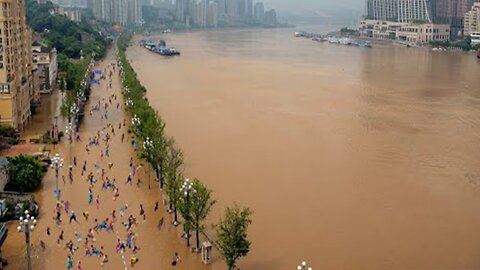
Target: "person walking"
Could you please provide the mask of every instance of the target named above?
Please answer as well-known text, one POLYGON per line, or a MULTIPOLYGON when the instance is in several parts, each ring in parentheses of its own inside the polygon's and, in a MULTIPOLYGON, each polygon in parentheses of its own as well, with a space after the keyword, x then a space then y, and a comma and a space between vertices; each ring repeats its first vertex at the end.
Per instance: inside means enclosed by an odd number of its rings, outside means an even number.
POLYGON ((77 270, 83 270, 83 268, 81 264, 81 263, 80 259, 77 263, 77 270))
POLYGON ((69 256, 68 254, 66 262, 67 268, 67 270, 69 270, 73 268, 73 260, 70 254, 69 256))
POLYGON ((92 203, 93 199, 93 194, 91 190, 92 189, 89 189, 88 194, 88 204, 90 205, 92 203))
POLYGON ((75 212, 73 210, 72 213, 69 219, 69 223, 73 222, 72 221, 72 220, 78 223, 75 212))
POLYGON ((181 260, 180 255, 179 257, 178 252, 175 252, 174 256, 173 256, 171 265, 174 266, 176 266, 181 260))

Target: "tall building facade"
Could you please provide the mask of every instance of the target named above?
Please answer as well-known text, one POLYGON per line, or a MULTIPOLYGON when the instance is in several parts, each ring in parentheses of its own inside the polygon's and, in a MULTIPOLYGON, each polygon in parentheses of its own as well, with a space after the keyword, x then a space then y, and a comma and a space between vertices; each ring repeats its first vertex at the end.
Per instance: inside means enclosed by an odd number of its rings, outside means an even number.
POLYGON ((0 3, 2 10, 0 14, 0 123, 10 125, 22 130, 25 125, 31 118, 31 97, 33 84, 32 67, 31 40, 32 34, 27 25, 25 15, 25 4, 23 0, 1 0, 0 3))
POLYGON ((428 0, 366 0, 366 15, 368 19, 393 21, 404 22, 420 21, 431 22, 430 8, 428 0))
POLYGON ((253 17, 253 0, 246 0, 246 15, 248 19, 252 19, 253 17))
POLYGON ((111 20, 111 1, 109 0, 94 0, 93 5, 93 14, 96 19, 101 21, 110 22, 111 20))
POLYGON ((207 19, 207 26, 212 27, 217 27, 218 25, 218 4, 215 2, 210 2, 208 5, 207 16, 206 21, 207 19))
POLYGON ((264 4, 261 2, 259 2, 255 4, 254 9, 254 19, 258 22, 263 23, 265 15, 265 13, 264 4))
POLYGON ((188 1, 186 0, 176 0, 175 7, 175 17, 177 21, 185 22, 186 12, 188 1))
POLYGON ((450 24, 452 30, 451 33, 453 38, 455 38, 462 35, 462 33, 464 26, 464 17, 465 13, 469 11, 473 5, 476 0, 431 0, 434 12, 434 21, 437 23, 445 23, 450 24))
MULTIPOLYGON (((206 26, 210 27, 215 26, 219 23, 223 25, 247 25, 264 22, 265 14, 264 6, 262 2, 258 2, 254 4, 254 0, 175 0, 175 19, 180 22, 185 23, 189 22, 197 26, 206 26)), ((275 22, 270 25, 276 24, 276 14, 274 10, 269 13, 270 18, 274 18, 275 22)))
POLYGON ((55 48, 49 48, 42 46, 37 42, 32 43, 32 52, 33 70, 36 70, 38 75, 39 83, 38 82, 39 93, 46 94, 52 92, 56 84, 56 82, 58 71, 57 52, 55 48))
POLYGON ((472 34, 473 33, 480 33, 480 2, 475 2, 477 3, 474 3, 470 11, 466 12, 464 18, 464 35, 468 36, 472 34))
POLYGON ((94 0, 93 7, 93 15, 97 20, 101 20, 106 22, 115 23, 123 25, 138 24, 142 23, 143 19, 142 12, 142 0, 94 0))

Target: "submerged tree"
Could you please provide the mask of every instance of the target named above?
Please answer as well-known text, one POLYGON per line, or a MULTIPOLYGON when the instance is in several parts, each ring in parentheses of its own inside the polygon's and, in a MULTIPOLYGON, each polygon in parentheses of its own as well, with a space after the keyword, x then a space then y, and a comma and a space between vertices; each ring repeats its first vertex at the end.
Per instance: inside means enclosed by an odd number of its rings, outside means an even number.
POLYGON ((191 230, 195 230, 196 240, 196 248, 197 252, 200 248, 199 234, 203 231, 205 227, 203 224, 203 222, 210 213, 212 206, 217 202, 211 198, 212 191, 206 188, 198 179, 194 179, 189 190, 181 190, 184 192, 184 196, 180 196, 179 205, 179 209, 185 221, 184 226, 184 230, 187 236, 187 246, 191 245, 190 244, 189 239, 191 230))
POLYGON ((236 204, 232 207, 227 207, 224 218, 220 220, 219 224, 216 225, 217 240, 216 242, 219 248, 221 255, 225 261, 229 269, 230 270, 235 269, 237 261, 240 258, 247 255, 249 251, 251 243, 247 238, 247 232, 248 226, 252 223, 251 216, 254 213, 248 208, 241 208, 236 204))
POLYGON ((174 225, 178 225, 178 219, 177 212, 180 196, 180 191, 182 175, 183 155, 180 149, 176 147, 173 139, 169 139, 167 145, 167 151, 165 163, 164 174, 166 185, 166 190, 169 197, 169 210, 174 212, 174 225))
POLYGON ((209 214, 213 206, 217 202, 212 197, 212 191, 210 190, 202 183, 196 178, 193 183, 193 188, 195 191, 191 198, 192 202, 191 215, 192 225, 196 235, 196 250, 198 251, 200 248, 199 233, 204 231, 205 227, 203 223, 206 218, 209 214))

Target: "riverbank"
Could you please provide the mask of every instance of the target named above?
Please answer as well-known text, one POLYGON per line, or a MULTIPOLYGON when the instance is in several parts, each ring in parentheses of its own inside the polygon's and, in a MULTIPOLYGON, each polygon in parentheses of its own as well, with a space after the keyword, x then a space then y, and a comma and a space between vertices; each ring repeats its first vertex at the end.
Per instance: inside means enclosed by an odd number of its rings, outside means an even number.
MULTIPOLYGON (((136 255, 140 259, 134 269, 150 270, 152 265, 164 269, 169 269, 173 254, 177 251, 182 258, 179 269, 212 269, 213 265, 206 266, 202 264, 198 254, 192 254, 180 237, 182 233, 181 227, 171 226, 172 220, 171 215, 167 213, 159 187, 153 176, 149 176, 150 170, 146 164, 137 163, 138 169, 134 183, 139 179, 143 182, 138 186, 125 184, 126 179, 131 170, 129 166, 130 158, 136 158, 136 154, 132 148, 127 131, 128 125, 117 129, 118 124, 131 122, 124 110, 124 102, 121 93, 122 85, 117 72, 112 72, 112 89, 108 89, 108 84, 106 80, 97 85, 93 85, 90 100, 86 109, 86 114, 79 131, 82 142, 73 141, 72 152, 78 161, 78 165, 73 167, 73 183, 69 184, 68 167, 71 159, 67 140, 63 140, 56 149, 64 159, 65 166, 60 170, 60 187, 62 191, 62 200, 69 201, 71 207, 77 214, 78 223, 68 223, 68 214, 62 213, 63 222, 59 225, 55 225, 55 199, 52 194, 55 187, 54 171, 49 170, 44 178, 41 189, 35 194, 41 208, 37 227, 32 236, 32 259, 33 269, 65 269, 67 252, 64 248, 66 241, 71 240, 80 248, 73 255, 74 264, 81 260, 84 269, 96 269, 100 267, 99 257, 84 257, 85 249, 83 242, 76 242, 75 231, 85 237, 89 229, 95 227, 94 219, 103 220, 112 216, 112 211, 116 209, 117 219, 114 225, 116 233, 99 232, 93 245, 98 248, 103 247, 103 252, 108 255, 110 261, 101 268, 106 269, 132 269, 128 262, 133 253, 129 249, 123 254, 115 252, 117 236, 124 240, 125 234, 121 222, 126 220, 118 215, 121 204, 128 204, 127 215, 133 214, 139 222, 134 228, 136 239, 135 243, 140 249, 136 255), (100 148, 92 147, 89 154, 84 150, 89 138, 95 137, 102 129, 113 137, 109 157, 101 155, 101 151, 105 150, 103 141, 100 148), (95 173, 94 162, 104 169, 108 178, 116 180, 120 196, 114 201, 114 192, 101 190, 101 176, 95 173), (92 189, 94 196, 99 195, 100 208, 88 203, 87 197, 89 186, 86 176, 91 171, 100 183, 95 184, 92 189), (113 94, 118 98, 112 102, 107 122, 100 112, 94 112, 92 116, 87 114, 99 101, 103 106, 113 94), (112 135, 105 127, 109 122, 116 128, 116 137, 112 135), (140 203, 144 206, 146 219, 139 215, 140 203), (82 175, 81 166, 86 160, 88 173, 82 175), (163 216, 166 222, 162 229, 158 229, 158 222, 163 216), (62 229, 64 233, 64 239, 57 245, 57 240, 62 229), (80 214, 86 211, 90 212, 88 221, 80 214), (122 141, 120 137, 122 133, 127 134, 127 140, 122 141), (45 251, 40 246, 40 240, 46 243, 45 251), (152 179, 151 189, 148 188, 148 179, 152 179), (159 201, 159 209, 154 211, 154 206, 159 201), (108 169, 108 163, 113 163, 113 169, 108 169), (62 177, 66 177, 66 183, 62 182, 62 177), (46 235, 48 227, 51 235, 46 235), (119 108, 114 107, 118 102, 119 108)), ((25 260, 25 243, 23 233, 16 233, 16 221, 9 225, 9 235, 3 247, 3 255, 11 264, 5 269, 23 269, 25 260)), ((94 69, 105 70, 112 70, 112 63, 116 63, 116 48, 110 48, 105 59, 97 63, 94 69)))

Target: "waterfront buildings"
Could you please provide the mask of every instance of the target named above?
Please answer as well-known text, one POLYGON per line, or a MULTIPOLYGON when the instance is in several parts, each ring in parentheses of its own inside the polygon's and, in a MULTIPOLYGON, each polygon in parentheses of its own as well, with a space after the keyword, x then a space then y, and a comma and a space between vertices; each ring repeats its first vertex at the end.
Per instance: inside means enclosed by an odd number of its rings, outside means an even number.
POLYGON ((37 42, 32 43, 32 52, 33 70, 35 70, 38 76, 39 93, 51 93, 55 87, 58 71, 57 56, 57 52, 55 48, 49 48, 42 46, 37 42))
POLYGON ((447 24, 439 24, 425 23, 421 24, 400 22, 379 20, 370 20, 366 19, 361 22, 360 31, 361 35, 365 37, 377 39, 393 40, 416 44, 427 43, 433 41, 447 41, 450 37, 450 26, 447 24))
POLYGON ((268 16, 268 25, 277 25, 276 13, 275 10, 269 10, 267 15, 265 12, 263 3, 259 2, 254 4, 253 0, 175 0, 175 9, 174 11, 176 20, 189 26, 192 24, 195 26, 206 27, 215 27, 219 24, 229 26, 241 25, 264 24, 266 16, 268 16))
POLYGON ((451 29, 450 33, 452 40, 462 36, 464 25, 464 16, 466 12, 470 10, 475 0, 366 0, 366 19, 407 23, 422 23, 449 24, 451 29))
POLYGON ((31 106, 36 102, 34 98, 36 90, 33 87, 31 40, 32 34, 26 23, 25 12, 24 8, 25 4, 23 0, 0 0, 2 11, 0 14, 0 110, 0 123, 10 125, 21 130, 31 118, 31 106))
POLYGON ((93 14, 96 19, 102 21, 124 25, 140 24, 143 22, 142 9, 142 0, 93 0, 93 14))
POLYGON ((474 3, 470 11, 466 12, 464 18, 464 33, 467 37, 473 33, 480 32, 480 2, 475 2, 477 3, 474 3))

